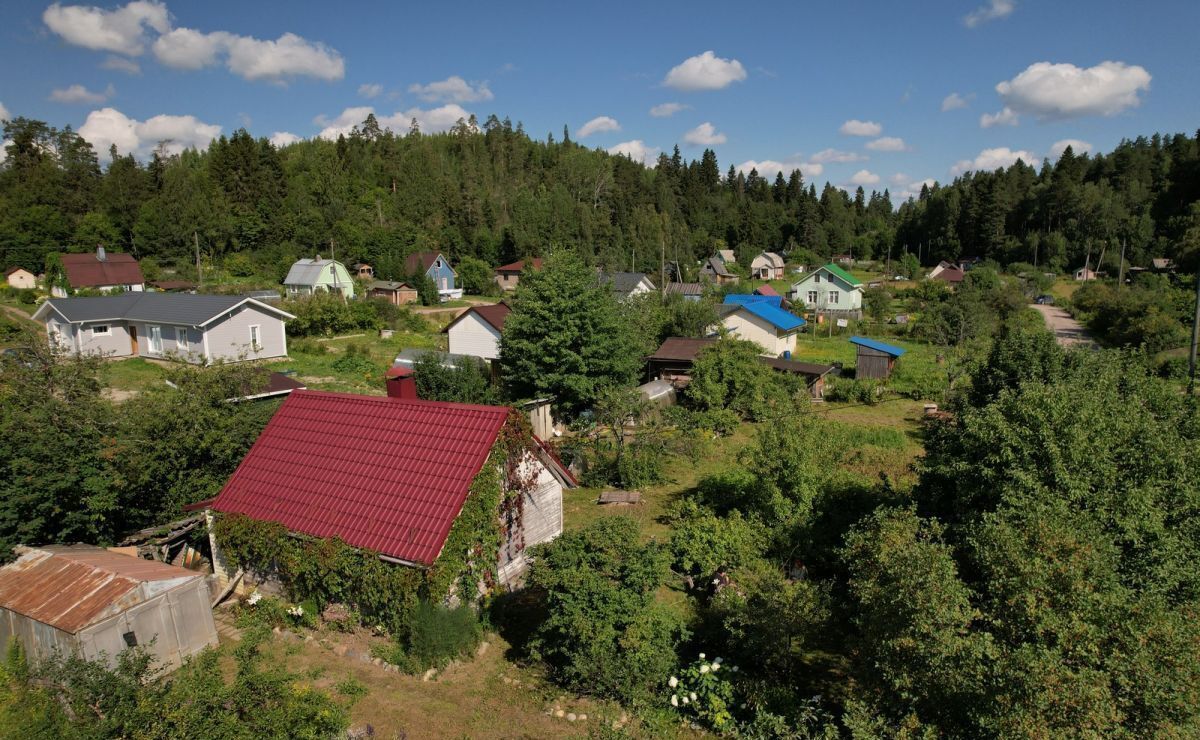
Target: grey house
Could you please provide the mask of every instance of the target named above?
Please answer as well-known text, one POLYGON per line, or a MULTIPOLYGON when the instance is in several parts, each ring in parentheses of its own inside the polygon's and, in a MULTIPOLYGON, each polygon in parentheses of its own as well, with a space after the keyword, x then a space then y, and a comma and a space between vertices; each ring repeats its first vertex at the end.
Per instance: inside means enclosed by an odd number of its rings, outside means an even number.
POLYGON ((196 363, 261 359, 287 356, 287 349, 284 322, 294 317, 289 313, 249 297, 163 293, 128 293, 114 296, 53 299, 46 301, 31 317, 45 325, 49 341, 69 352, 101 354, 107 357, 143 357, 181 360, 196 363))

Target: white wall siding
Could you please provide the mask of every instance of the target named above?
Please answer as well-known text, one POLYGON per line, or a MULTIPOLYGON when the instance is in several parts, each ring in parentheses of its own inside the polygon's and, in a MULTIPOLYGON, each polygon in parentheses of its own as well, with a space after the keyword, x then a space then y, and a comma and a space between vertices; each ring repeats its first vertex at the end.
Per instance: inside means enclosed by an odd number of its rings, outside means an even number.
POLYGON ((534 545, 550 541, 558 537, 562 532, 563 525, 562 504, 562 485, 540 461, 532 461, 538 468, 537 488, 524 501, 522 526, 525 547, 517 553, 511 540, 503 542, 499 556, 499 565, 497 573, 499 583, 510 588, 517 587, 529 566, 528 549, 534 545))
MULTIPOLYGON (((84 354, 96 354, 108 357, 123 357, 132 355, 132 345, 127 324, 123 320, 108 323, 98 322, 93 322, 76 327, 78 351, 84 354), (93 333, 92 327, 98 325, 107 325, 109 329, 108 335, 97 335, 93 333)), ((139 332, 139 347, 143 337, 139 332)))
POLYGON ((779 337, 778 331, 771 323, 744 310, 740 310, 727 316, 724 321, 725 327, 736 337, 757 343, 762 347, 765 354, 772 356, 778 356, 786 351, 795 352, 796 340, 794 333, 779 337))
POLYGON ((448 330, 450 353, 479 357, 488 360, 499 359, 499 354, 500 333, 493 327, 482 319, 474 311, 469 311, 448 330))
POLYGON ((234 311, 233 316, 223 316, 206 327, 207 346, 213 361, 232 361, 280 357, 286 356, 286 341, 283 328, 283 321, 277 316, 250 305, 245 305, 234 311), (253 325, 258 325, 260 347, 256 350, 251 347, 251 333, 249 328, 253 325))

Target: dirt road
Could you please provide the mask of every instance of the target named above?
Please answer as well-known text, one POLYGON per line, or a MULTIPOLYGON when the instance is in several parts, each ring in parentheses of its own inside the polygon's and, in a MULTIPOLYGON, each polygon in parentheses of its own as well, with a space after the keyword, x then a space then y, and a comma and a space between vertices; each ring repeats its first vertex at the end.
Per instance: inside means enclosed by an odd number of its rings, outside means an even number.
POLYGON ((1041 313, 1048 328, 1054 335, 1058 343, 1063 347, 1084 346, 1093 346, 1095 342, 1083 327, 1062 308, 1050 305, 1034 304, 1030 307, 1041 313))

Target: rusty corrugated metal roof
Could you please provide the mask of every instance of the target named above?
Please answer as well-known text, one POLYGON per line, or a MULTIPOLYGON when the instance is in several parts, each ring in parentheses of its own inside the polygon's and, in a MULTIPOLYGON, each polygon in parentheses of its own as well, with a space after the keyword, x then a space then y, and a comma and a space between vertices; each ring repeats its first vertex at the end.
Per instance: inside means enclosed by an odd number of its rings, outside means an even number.
POLYGON ((16 561, 0 569, 0 606, 66 632, 75 633, 90 625, 148 599, 152 595, 189 579, 203 577, 193 572, 159 562, 132 557, 87 545, 49 546, 26 549, 16 561))

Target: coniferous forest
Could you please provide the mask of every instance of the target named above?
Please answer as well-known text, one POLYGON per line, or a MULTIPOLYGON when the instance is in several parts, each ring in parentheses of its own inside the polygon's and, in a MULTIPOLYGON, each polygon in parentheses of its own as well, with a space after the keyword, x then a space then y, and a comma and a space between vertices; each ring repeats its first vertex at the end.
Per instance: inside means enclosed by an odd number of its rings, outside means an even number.
POLYGON ((857 258, 896 258, 911 251, 925 264, 969 255, 1004 263, 1025 262, 1060 271, 1088 263, 1115 270, 1122 248, 1130 265, 1146 265, 1152 257, 1168 257, 1190 270, 1200 246, 1200 136, 1154 134, 1124 141, 1111 153, 1090 156, 1067 149, 1056 162, 1021 163, 993 172, 967 172, 949 183, 927 186, 896 209, 889 191, 866 193, 806 181, 798 170, 771 178, 721 165, 711 150, 688 162, 677 147, 652 167, 574 143, 568 131, 535 140, 518 124, 492 116, 482 123, 463 120, 449 133, 392 132, 369 117, 346 138, 304 141, 279 148, 242 130, 213 141, 207 150, 173 154, 165 141, 147 162, 121 151, 97 152, 72 130, 21 117, 5 123, 6 159, 0 167, 0 263, 41 270, 49 252, 92 250, 98 243, 165 266, 194 264, 197 244, 204 258, 229 270, 279 279, 297 256, 321 252, 371 261, 381 277, 400 276, 404 256, 422 249, 439 248, 455 259, 474 256, 493 266, 560 247, 580 251, 585 260, 614 269, 657 271, 662 254, 687 266, 718 247, 734 248, 743 262, 764 249, 785 250, 801 261, 849 252, 857 258))

